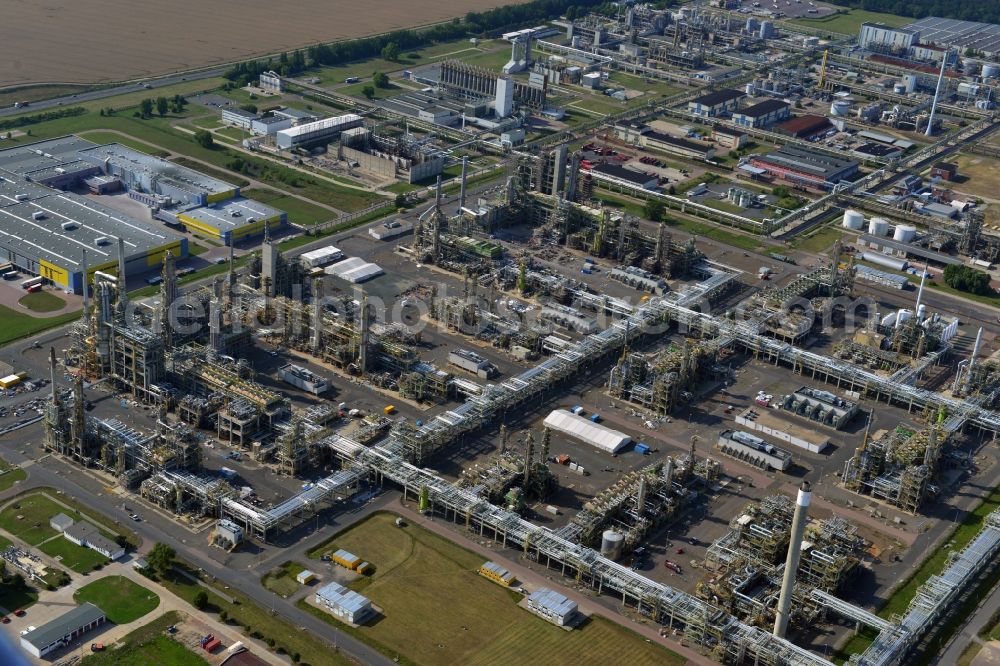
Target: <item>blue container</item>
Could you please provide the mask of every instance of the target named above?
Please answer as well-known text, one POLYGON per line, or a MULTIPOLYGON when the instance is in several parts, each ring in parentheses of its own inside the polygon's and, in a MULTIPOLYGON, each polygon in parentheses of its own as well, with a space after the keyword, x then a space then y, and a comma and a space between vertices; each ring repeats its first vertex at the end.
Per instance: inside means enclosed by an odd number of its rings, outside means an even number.
POLYGON ((591 421, 595 423, 599 423, 601 419, 601 418, 599 414, 595 413, 590 418, 591 421))
POLYGON ((647 456, 650 452, 650 448, 647 444, 643 443, 639 443, 635 445, 634 450, 639 453, 647 456))

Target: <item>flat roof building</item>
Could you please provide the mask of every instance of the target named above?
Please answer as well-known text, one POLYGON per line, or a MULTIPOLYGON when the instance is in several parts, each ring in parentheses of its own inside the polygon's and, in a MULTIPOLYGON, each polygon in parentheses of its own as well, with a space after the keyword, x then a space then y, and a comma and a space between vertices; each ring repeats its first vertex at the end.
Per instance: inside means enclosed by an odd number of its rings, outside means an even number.
POLYGON ((539 588, 529 596, 526 603, 529 610, 537 615, 558 626, 570 625, 577 612, 578 604, 563 595, 548 588, 539 588))
POLYGON ((261 135, 272 135, 282 130, 292 127, 293 123, 292 118, 275 115, 269 115, 256 118, 250 123, 250 129, 254 134, 261 135))
MULTIPOLYGON (((145 272, 161 263, 163 255, 168 249, 176 258, 186 258, 188 254, 187 239, 144 221, 129 217, 102 205, 92 198, 58 191, 19 178, 14 174, 0 171, 0 260, 10 261, 26 273, 42 276, 61 288, 82 294, 84 264, 90 276, 98 270, 117 274, 118 261, 117 239, 121 238, 124 243, 126 274, 145 272)), ((0 151, 0 164, 5 154, 0 151)))
POLYGON ((363 118, 356 114, 345 114, 295 126, 276 132, 277 145, 278 149, 289 150, 301 146, 308 146, 328 143, 339 136, 342 131, 363 125, 363 118))
POLYGON ((992 58, 1000 56, 1000 25, 929 16, 896 30, 916 34, 916 40, 925 45, 930 44, 946 48, 951 47, 963 51, 969 47, 987 57, 992 58))
POLYGON ((775 130, 782 133, 787 134, 795 138, 808 137, 830 129, 832 125, 826 116, 806 114, 780 123, 775 126, 775 130))
POLYGON ((591 171, 597 176, 613 182, 617 181, 623 184, 650 190, 655 189, 658 184, 658 178, 609 163, 595 165, 591 171))
POLYGON ((779 150, 762 156, 756 156, 751 159, 751 163, 773 175, 788 181, 808 186, 826 189, 839 182, 856 174, 859 167, 857 162, 789 146, 779 150))
POLYGON ((696 142, 653 131, 649 131, 640 135, 639 142, 643 147, 692 158, 707 160, 712 159, 715 154, 715 147, 708 143, 696 142))
POLYGON ((317 604, 335 616, 344 621, 353 624, 361 624, 373 611, 371 601, 362 595, 347 588, 337 582, 331 582, 316 590, 315 600, 317 604))
POLYGON ((234 197, 239 194, 239 187, 169 161, 149 155, 116 143, 111 143, 78 151, 80 158, 102 167, 103 173, 119 177, 127 189, 161 195, 186 204, 203 205, 234 197))
POLYGON ((73 640, 106 621, 106 615, 96 606, 88 602, 81 605, 65 613, 59 617, 37 628, 22 635, 20 639, 21 647, 36 658, 42 658, 69 644, 73 640))
POLYGON ((217 238, 227 245, 264 232, 265 224, 271 231, 284 226, 287 221, 287 213, 256 201, 239 197, 188 210, 178 214, 177 218, 187 229, 212 238, 217 238))
POLYGON ((240 108, 223 108, 220 112, 220 117, 223 122, 227 124, 249 130, 254 120, 258 119, 258 115, 240 108))

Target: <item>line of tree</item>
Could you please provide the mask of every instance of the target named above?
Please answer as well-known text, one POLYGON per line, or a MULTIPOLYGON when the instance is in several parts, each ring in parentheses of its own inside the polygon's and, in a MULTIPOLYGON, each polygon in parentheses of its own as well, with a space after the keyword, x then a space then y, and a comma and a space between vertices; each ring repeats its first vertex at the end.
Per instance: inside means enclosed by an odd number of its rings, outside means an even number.
POLYGON ((988 2, 972 2, 965 0, 829 0, 833 4, 847 8, 887 13, 909 17, 920 18, 932 16, 990 23, 1000 23, 1000 3, 994 1, 988 2))
POLYGON ((71 117, 83 115, 87 113, 87 109, 83 107, 69 107, 58 110, 50 111, 24 116, 20 116, 0 121, 0 130, 14 129, 61 118, 71 117))
POLYGON ((944 281, 949 286, 958 290, 979 295, 988 295, 994 293, 990 283, 990 274, 964 265, 954 264, 946 267, 943 274, 944 281))
POLYGON ((515 27, 535 24, 568 13, 581 16, 594 7, 600 6, 605 0, 535 0, 523 4, 504 6, 482 12, 470 12, 462 19, 457 18, 422 30, 400 30, 382 35, 330 44, 314 45, 305 50, 282 54, 277 61, 270 59, 239 63, 224 74, 226 78, 243 86, 257 79, 262 72, 273 70, 285 76, 298 74, 315 66, 335 66, 354 61, 378 57, 395 61, 404 53, 436 43, 445 42, 468 37, 492 34, 515 27))

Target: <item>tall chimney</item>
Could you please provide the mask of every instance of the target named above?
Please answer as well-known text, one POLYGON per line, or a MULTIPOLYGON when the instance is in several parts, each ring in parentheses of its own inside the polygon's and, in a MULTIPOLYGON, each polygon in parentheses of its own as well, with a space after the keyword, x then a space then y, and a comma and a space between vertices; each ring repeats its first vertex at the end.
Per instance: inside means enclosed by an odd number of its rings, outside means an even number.
POLYGON ((460 192, 460 209, 465 207, 466 203, 467 168, 468 162, 467 156, 463 156, 462 163, 461 185, 460 192))
POLYGON ((58 389, 56 379, 56 371, 57 365, 54 347, 50 347, 49 363, 50 367, 51 395, 52 404, 59 405, 58 389))
POLYGON ((118 290, 118 299, 124 308, 128 301, 125 266, 126 264, 125 258, 124 239, 120 236, 118 239, 118 280, 117 284, 118 290))
POLYGON ((945 71, 950 53, 950 49, 943 54, 941 67, 928 120, 928 124, 925 133, 928 137, 933 136, 933 125, 937 106, 939 99, 945 71))
POLYGON ((798 492, 794 514, 791 527, 791 536, 786 559, 783 578, 773 632, 776 637, 783 638, 787 630, 795 582, 801 554, 802 539, 807 521, 808 506, 811 500, 811 488, 809 482, 803 481, 798 492))
POLYGON ((438 175, 436 183, 435 207, 439 208, 441 204, 442 194, 442 179, 440 175, 438 175))

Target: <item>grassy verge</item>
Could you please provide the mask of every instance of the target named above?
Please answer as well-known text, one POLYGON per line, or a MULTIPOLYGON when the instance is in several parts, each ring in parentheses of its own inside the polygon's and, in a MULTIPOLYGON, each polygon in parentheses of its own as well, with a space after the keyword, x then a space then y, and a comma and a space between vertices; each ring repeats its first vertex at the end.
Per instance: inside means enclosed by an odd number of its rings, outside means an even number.
POLYGON ((154 610, 160 603, 159 596, 129 579, 121 576, 107 576, 94 581, 79 589, 74 595, 74 600, 79 603, 90 602, 102 610, 110 621, 120 625, 132 622, 154 610))
POLYGON ((168 636, 164 634, 168 627, 181 623, 184 617, 176 611, 169 611, 158 618, 134 630, 121 639, 115 648, 86 656, 80 663, 84 666, 147 666, 152 663, 162 666, 204 666, 207 662, 199 656, 168 636))
MULTIPOLYGON (((27 478, 27 474, 25 470, 19 467, 13 467, 7 462, 0 459, 0 492, 6 491, 15 484, 27 478)), ((0 544, 0 549, 2 549, 2 544, 0 544)))
POLYGON ((828 249, 838 240, 843 238, 844 234, 840 229, 835 226, 827 225, 806 235, 798 237, 791 241, 791 245, 796 248, 803 251, 819 253, 828 249))
POLYGON ((299 590, 300 586, 296 579, 297 575, 306 569, 299 563, 289 561, 284 563, 275 569, 262 577, 261 582, 264 587, 284 597, 290 596, 299 590))
POLYGON ((790 19, 791 23, 842 34, 855 36, 859 32, 861 24, 865 22, 883 23, 892 27, 899 27, 915 21, 915 19, 891 14, 856 9, 852 9, 848 11, 814 19, 806 18, 790 19))
MULTIPOLYGON (((233 589, 220 590, 221 585, 217 583, 208 584, 236 601, 232 604, 208 589, 208 604, 204 612, 217 613, 220 620, 228 624, 242 627, 245 634, 262 639, 278 653, 300 656, 300 663, 315 666, 347 666, 354 663, 332 650, 328 644, 310 633, 302 630, 253 601, 245 595, 233 589)), ((159 580, 163 585, 192 605, 195 595, 205 588, 184 575, 175 572, 159 580)), ((180 563, 177 567, 191 575, 196 574, 190 566, 180 563)))
POLYGON ((4 345, 15 340, 30 336, 55 327, 74 321, 80 317, 80 312, 67 313, 51 317, 35 317, 29 314, 14 310, 6 306, 0 305, 0 320, 6 322, 0 330, 0 345, 4 345))
POLYGON ((366 214, 340 224, 324 228, 315 233, 308 235, 304 234, 284 240, 279 243, 279 248, 284 251, 300 247, 320 239, 358 227, 388 216, 395 212, 396 208, 390 203, 366 214))
POLYGON ((254 188, 241 192, 246 197, 264 203, 287 212, 290 222, 301 225, 310 226, 336 218, 336 213, 298 198, 294 197, 273 190, 254 188))
POLYGON ((38 547, 42 552, 58 560, 62 565, 82 574, 88 573, 108 563, 108 558, 89 548, 77 545, 61 536, 57 536, 43 543, 38 547))
POLYGON ((49 525, 49 519, 57 513, 64 513, 75 520, 85 519, 101 528, 106 537, 113 538, 114 534, 123 534, 132 546, 136 546, 139 542, 138 537, 128 529, 101 514, 94 512, 73 499, 50 488, 35 488, 26 491, 14 498, 0 514, 0 527, 30 544, 35 545, 57 533, 49 525))
POLYGON ((18 609, 26 608, 38 601, 38 594, 33 588, 28 586, 21 578, 15 576, 8 581, 0 585, 0 608, 8 614, 18 609))
POLYGON ((61 309, 67 304, 63 299, 49 292, 39 291, 34 293, 30 293, 20 298, 17 302, 23 306, 34 312, 45 313, 56 311, 61 309))

